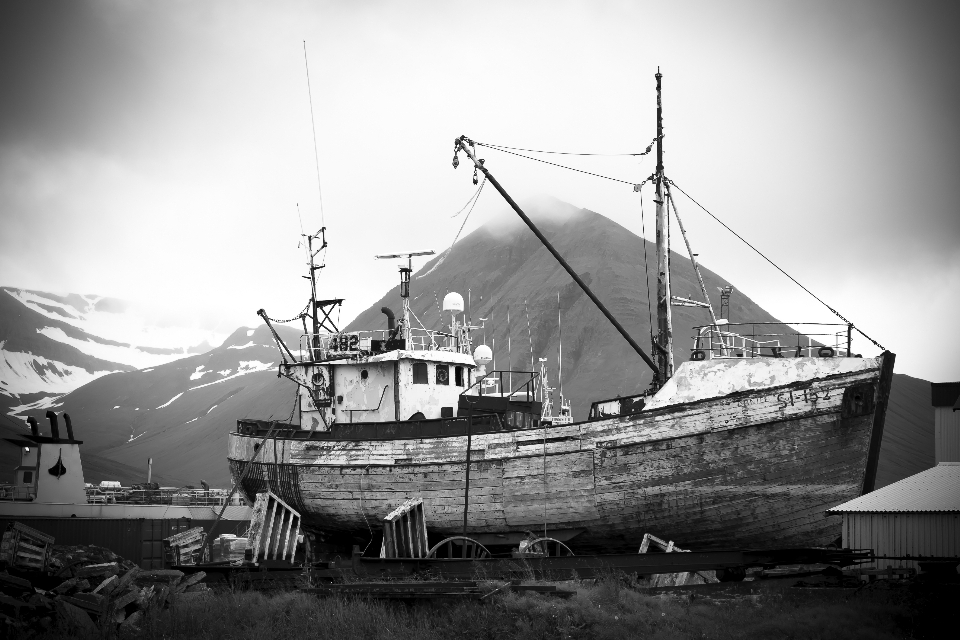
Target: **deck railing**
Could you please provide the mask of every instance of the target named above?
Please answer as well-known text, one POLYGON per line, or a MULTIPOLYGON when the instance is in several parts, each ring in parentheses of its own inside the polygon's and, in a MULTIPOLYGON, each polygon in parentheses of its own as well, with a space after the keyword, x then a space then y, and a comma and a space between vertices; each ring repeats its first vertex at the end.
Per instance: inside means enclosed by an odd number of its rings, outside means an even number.
POLYGON ((836 323, 805 323, 754 322, 750 323, 730 323, 694 327, 696 333, 693 337, 694 344, 691 350, 691 360, 700 360, 720 358, 801 357, 847 357, 853 355, 851 348, 852 336, 852 325, 836 323))
POLYGON ((457 347, 452 346, 456 341, 456 336, 447 332, 422 329, 411 329, 410 339, 405 342, 396 331, 384 330, 360 331, 331 334, 309 334, 301 335, 299 353, 295 354, 301 362, 308 361, 318 361, 355 354, 383 352, 398 349, 413 351, 437 350, 442 351, 458 351, 457 347))
POLYGON ((495 370, 478 379, 459 395, 464 396, 488 396, 509 398, 513 401, 526 402, 535 402, 539 396, 540 373, 528 371, 495 370))

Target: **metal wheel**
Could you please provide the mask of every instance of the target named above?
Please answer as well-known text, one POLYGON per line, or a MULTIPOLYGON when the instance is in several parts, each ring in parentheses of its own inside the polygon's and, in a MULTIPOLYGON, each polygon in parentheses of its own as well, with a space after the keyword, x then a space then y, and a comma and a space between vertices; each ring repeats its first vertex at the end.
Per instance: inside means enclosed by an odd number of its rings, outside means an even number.
POLYGON ((445 539, 433 546, 427 553, 427 558, 465 558, 470 559, 485 558, 489 558, 491 555, 488 549, 478 542, 469 537, 461 536, 454 536, 445 539))
POLYGON ((548 537, 543 537, 532 540, 524 550, 524 554, 536 555, 548 557, 575 556, 574 552, 566 545, 562 542, 556 539, 548 537))

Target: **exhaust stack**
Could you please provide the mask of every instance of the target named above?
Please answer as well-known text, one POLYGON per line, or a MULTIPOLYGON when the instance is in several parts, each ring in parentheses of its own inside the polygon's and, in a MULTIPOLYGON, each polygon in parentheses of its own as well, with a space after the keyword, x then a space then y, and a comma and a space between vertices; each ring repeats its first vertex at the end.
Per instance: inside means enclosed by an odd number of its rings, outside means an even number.
POLYGON ((382 313, 387 316, 388 325, 388 329, 392 332, 396 330, 396 323, 395 316, 392 310, 388 307, 385 306, 380 309, 382 313))
POLYGON ((59 430, 58 417, 56 413, 49 409, 46 413, 46 417, 49 419, 51 428, 51 435, 53 439, 58 440, 60 439, 59 430))
POLYGON ((36 419, 32 417, 28 417, 27 422, 30 426, 32 435, 35 437, 39 437, 39 427, 36 419))
POLYGON ((75 440, 71 417, 66 413, 64 413, 63 416, 66 426, 68 440, 75 440))

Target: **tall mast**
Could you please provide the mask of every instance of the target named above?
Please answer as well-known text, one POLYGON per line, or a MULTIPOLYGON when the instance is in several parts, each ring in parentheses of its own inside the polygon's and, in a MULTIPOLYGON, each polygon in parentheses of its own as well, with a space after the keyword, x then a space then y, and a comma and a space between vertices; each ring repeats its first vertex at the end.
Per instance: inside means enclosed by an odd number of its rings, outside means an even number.
POLYGON ((315 264, 314 258, 319 252, 328 246, 325 237, 325 227, 322 227, 317 233, 312 235, 307 235, 309 263, 309 278, 311 285, 310 314, 312 321, 313 335, 315 336, 319 333, 320 323, 318 315, 315 274, 317 270, 324 268, 323 264, 319 265, 315 264), (315 251, 313 250, 312 243, 314 239, 322 239, 322 245, 315 251))
POLYGON ((666 206, 664 192, 663 139, 661 90, 661 76, 659 69, 655 76, 657 88, 657 164, 655 177, 656 191, 656 235, 658 274, 657 279, 657 317, 658 329, 654 344, 654 356, 657 360, 659 376, 658 386, 666 382, 674 373, 671 301, 668 210, 666 206))

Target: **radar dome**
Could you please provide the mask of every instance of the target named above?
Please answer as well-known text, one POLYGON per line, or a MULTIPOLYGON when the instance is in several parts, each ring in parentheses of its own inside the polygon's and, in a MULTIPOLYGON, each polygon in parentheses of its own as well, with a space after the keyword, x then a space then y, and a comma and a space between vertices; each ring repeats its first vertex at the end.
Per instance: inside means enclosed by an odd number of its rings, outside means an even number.
POLYGON ((486 345, 479 345, 474 352, 474 359, 477 364, 484 366, 492 361, 492 350, 486 345))
POLYGON ((442 306, 443 311, 457 313, 464 311, 464 302, 463 297, 458 293, 454 292, 450 292, 445 295, 442 306))

